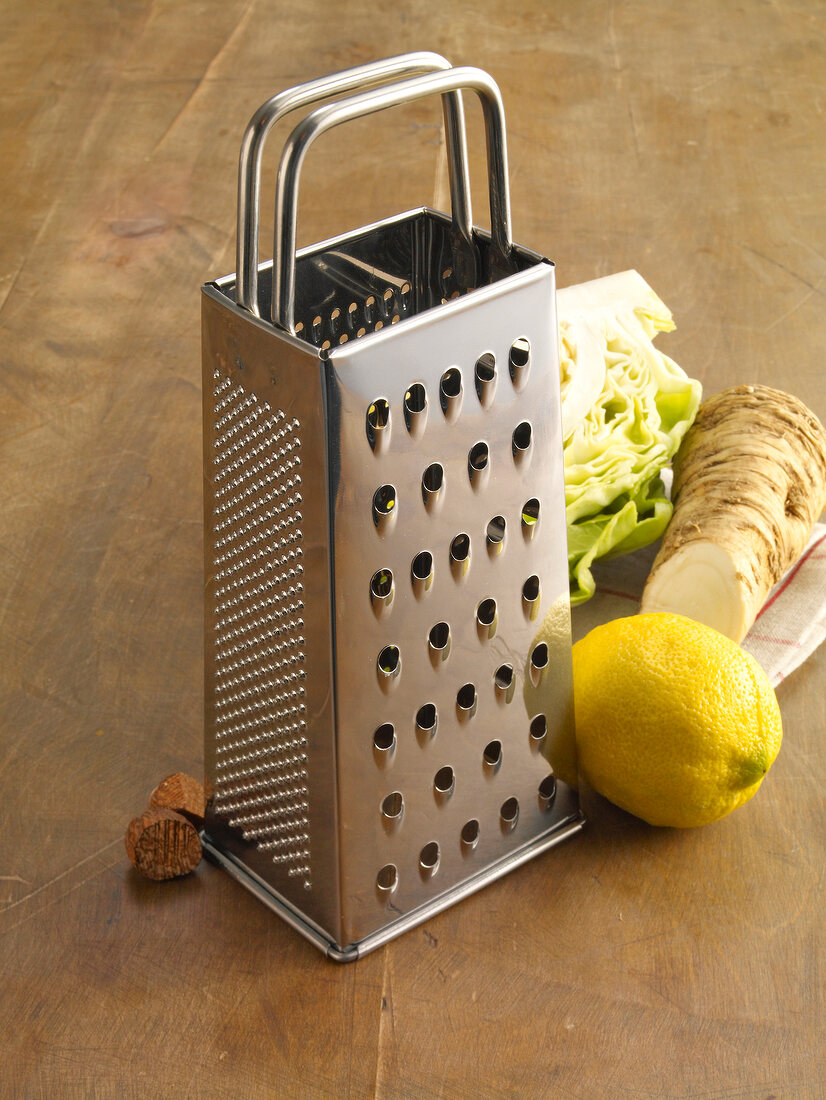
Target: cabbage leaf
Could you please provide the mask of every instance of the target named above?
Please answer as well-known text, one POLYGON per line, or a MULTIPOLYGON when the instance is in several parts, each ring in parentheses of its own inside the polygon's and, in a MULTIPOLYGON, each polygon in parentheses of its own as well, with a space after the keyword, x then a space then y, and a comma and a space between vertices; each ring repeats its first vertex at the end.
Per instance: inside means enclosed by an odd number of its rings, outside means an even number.
POLYGON ((655 335, 675 329, 671 312, 636 271, 627 271, 558 291, 557 306, 560 343, 563 445, 569 573, 573 605, 587 600, 596 590, 591 567, 597 559, 633 551, 659 538, 670 520, 672 507, 659 474, 671 460, 697 412, 702 392, 700 383, 689 378, 677 364, 652 345, 655 335))

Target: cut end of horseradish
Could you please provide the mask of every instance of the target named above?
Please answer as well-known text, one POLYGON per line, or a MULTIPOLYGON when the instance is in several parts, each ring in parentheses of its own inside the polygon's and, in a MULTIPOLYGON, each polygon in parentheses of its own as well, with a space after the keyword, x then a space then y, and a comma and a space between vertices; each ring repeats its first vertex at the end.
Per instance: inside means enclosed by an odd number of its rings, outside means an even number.
POLYGON ((744 602, 741 579, 729 554, 721 547, 709 541, 698 539, 685 544, 659 565, 655 564, 644 591, 641 604, 641 613, 668 612, 679 614, 710 626, 739 644, 751 625, 750 613, 744 602))

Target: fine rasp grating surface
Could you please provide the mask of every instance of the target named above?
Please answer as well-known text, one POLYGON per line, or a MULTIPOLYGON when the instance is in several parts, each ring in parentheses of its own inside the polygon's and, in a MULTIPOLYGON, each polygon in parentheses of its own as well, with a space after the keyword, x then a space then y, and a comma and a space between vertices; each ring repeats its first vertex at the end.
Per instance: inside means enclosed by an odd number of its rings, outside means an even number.
POLYGON ((304 603, 299 422, 216 370, 214 377, 213 603, 215 740, 215 806, 242 835, 311 887, 304 634, 304 603))

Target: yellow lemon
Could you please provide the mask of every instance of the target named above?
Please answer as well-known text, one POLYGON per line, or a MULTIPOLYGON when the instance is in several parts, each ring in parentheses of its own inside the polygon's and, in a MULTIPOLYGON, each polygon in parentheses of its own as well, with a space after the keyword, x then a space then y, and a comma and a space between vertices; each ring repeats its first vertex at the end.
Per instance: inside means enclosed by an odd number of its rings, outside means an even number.
POLYGON ((753 797, 780 748, 782 733, 780 710, 768 678, 753 657, 715 629, 672 613, 651 613, 613 620, 596 628, 573 647, 576 736, 580 768, 584 779, 598 792, 627 811, 654 825, 691 827, 715 821, 753 797))

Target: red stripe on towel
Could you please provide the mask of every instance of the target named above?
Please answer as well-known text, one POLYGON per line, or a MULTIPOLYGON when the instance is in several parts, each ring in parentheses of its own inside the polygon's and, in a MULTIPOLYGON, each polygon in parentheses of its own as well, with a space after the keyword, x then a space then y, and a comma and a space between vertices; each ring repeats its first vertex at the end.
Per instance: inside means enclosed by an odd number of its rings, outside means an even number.
POLYGON ((802 648, 801 642, 795 640, 778 638, 766 635, 760 635, 749 632, 747 640, 765 642, 774 645, 782 645, 797 648, 802 648))

